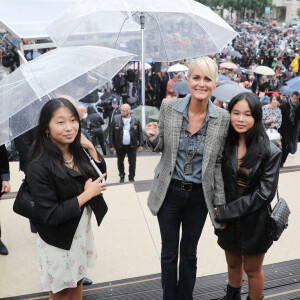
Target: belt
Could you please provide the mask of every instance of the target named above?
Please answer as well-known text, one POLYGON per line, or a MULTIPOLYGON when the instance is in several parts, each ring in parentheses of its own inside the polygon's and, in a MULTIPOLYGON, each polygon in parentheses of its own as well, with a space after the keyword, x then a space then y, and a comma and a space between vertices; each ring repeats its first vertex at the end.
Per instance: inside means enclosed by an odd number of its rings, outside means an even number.
POLYGON ((172 184, 184 191, 192 191, 192 190, 197 188, 202 187, 202 184, 198 184, 191 182, 187 182, 174 179, 171 179, 171 184, 172 184))

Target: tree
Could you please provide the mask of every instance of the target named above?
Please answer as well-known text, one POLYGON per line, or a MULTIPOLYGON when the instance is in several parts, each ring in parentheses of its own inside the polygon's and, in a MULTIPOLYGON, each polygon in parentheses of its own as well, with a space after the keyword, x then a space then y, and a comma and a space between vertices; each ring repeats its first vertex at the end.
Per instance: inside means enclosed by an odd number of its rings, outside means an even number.
POLYGON ((264 14, 265 7, 271 7, 272 5, 272 0, 195 0, 212 8, 221 7, 222 7, 224 2, 224 8, 228 8, 227 9, 231 7, 233 11, 237 11, 241 17, 242 18, 244 18, 246 9, 254 11, 254 15, 260 15, 264 14))

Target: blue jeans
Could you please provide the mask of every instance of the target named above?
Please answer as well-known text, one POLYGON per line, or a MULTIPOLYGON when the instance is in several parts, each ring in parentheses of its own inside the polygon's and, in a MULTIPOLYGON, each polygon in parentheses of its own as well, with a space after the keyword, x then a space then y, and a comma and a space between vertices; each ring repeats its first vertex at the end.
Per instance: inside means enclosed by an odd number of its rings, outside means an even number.
POLYGON ((162 283, 163 295, 163 300, 189 300, 193 299, 193 292, 196 278, 197 264, 197 247, 200 236, 205 223, 207 213, 207 209, 203 194, 202 185, 199 185, 190 192, 182 190, 171 183, 163 204, 158 214, 158 219, 162 241, 161 262, 162 283), (180 226, 182 226, 182 235, 180 244, 179 280, 177 276, 178 250, 179 244, 180 226))

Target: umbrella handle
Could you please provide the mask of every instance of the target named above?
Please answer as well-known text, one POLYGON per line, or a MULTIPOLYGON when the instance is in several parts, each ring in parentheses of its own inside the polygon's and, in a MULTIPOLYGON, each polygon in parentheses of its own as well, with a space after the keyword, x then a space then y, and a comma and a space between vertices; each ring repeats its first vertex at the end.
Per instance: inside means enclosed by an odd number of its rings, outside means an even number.
POLYGON ((147 132, 145 128, 143 128, 143 133, 146 138, 148 138, 152 136, 152 135, 147 132))
MULTIPOLYGON (((86 155, 90 163, 96 172, 97 172, 98 176, 102 176, 103 175, 102 173, 92 158, 86 150, 86 149, 82 147, 82 148, 86 155)), ((103 178, 101 182, 104 183, 105 183, 105 178, 103 178)))

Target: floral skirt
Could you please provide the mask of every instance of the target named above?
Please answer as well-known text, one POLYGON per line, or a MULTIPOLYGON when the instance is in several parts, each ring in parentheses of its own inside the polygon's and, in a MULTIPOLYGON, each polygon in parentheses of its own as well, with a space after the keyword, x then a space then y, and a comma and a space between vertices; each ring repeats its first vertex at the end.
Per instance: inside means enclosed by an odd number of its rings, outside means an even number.
POLYGON ((89 206, 85 206, 81 219, 73 239, 72 245, 70 250, 61 249, 50 245, 44 242, 38 234, 37 237, 37 243, 40 265, 40 287, 42 291, 51 291, 55 293, 67 288, 75 288, 80 280, 87 275, 87 268, 94 266, 97 257, 92 230, 90 222, 92 210, 89 206))

